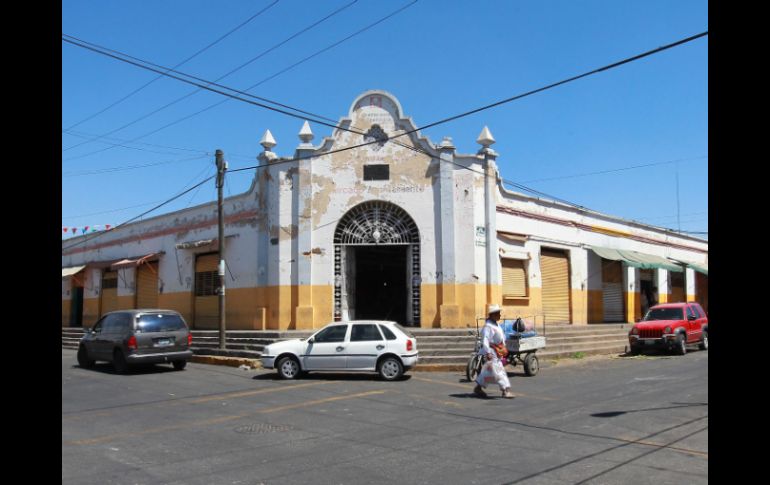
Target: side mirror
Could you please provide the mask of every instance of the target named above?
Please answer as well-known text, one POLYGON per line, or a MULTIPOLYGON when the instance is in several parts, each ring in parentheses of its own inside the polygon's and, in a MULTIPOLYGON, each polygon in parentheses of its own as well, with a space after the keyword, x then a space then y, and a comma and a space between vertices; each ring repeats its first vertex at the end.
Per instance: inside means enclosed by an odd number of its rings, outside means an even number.
POLYGON ((690 315, 688 315, 688 321, 693 321, 697 319, 697 317, 690 315))
POLYGON ((307 342, 312 344, 313 342, 314 344, 314 339, 315 338, 311 337, 307 340, 307 342))

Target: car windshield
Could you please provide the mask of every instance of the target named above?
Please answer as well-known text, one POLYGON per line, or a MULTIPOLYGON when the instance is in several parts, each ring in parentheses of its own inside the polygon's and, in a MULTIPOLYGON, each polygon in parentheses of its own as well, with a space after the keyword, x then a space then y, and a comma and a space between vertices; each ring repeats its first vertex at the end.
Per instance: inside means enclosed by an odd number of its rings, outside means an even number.
POLYGON ((137 332, 148 333, 162 332, 182 330, 186 328, 184 321, 178 315, 157 313, 155 314, 145 314, 140 316, 136 326, 137 332))
POLYGON ((668 320, 683 320, 683 313, 681 308, 652 308, 647 314, 643 320, 645 321, 668 320))

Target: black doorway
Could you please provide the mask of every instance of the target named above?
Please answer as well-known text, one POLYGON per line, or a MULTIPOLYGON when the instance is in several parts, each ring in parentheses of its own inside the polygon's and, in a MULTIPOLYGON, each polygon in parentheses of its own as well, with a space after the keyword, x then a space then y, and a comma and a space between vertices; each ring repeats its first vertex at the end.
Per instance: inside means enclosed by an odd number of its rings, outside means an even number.
POLYGON ((72 293, 70 315, 70 327, 82 327, 83 303, 83 287, 72 287, 72 293))
POLYGON ((390 245, 388 246, 359 246, 355 247, 355 319, 376 319, 396 321, 402 325, 406 323, 408 294, 407 287, 407 245, 390 245))

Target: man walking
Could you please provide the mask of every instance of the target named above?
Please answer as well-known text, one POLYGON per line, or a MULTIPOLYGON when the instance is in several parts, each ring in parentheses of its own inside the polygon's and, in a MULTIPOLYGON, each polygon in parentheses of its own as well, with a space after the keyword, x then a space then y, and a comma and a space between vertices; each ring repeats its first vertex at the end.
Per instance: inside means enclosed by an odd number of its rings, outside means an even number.
POLYGON ((478 353, 485 359, 485 364, 476 379, 476 385, 473 391, 476 396, 483 397, 488 397, 483 389, 488 383, 496 382, 502 391, 502 396, 509 399, 514 397, 510 389, 511 385, 497 349, 502 352, 505 347, 505 336, 498 323, 501 317, 501 310, 499 305, 493 304, 488 307, 488 317, 481 332, 482 345, 478 353))

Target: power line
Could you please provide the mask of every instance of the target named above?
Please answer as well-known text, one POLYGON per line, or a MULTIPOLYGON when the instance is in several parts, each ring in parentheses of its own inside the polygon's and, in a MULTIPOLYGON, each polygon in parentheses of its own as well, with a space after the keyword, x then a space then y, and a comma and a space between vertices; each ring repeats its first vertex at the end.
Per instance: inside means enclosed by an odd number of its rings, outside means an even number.
MULTIPOLYGON (((133 142, 114 137, 101 137, 98 135, 81 131, 69 130, 63 130, 63 133, 77 137, 91 139, 102 138, 96 142, 107 144, 114 144, 111 142, 119 142, 115 146, 134 150, 145 151, 152 153, 165 154, 172 154, 167 152, 161 152, 125 145, 125 143, 130 143, 147 146, 183 151, 193 152, 213 156, 213 153, 205 150, 186 147, 180 147, 142 142, 137 141, 133 142)), ((251 156, 235 154, 230 154, 229 157, 244 158, 251 160, 253 157, 251 156)))
POLYGON ((202 156, 173 160, 136 165, 112 167, 94 170, 77 171, 69 172, 62 172, 62 178, 72 177, 76 177, 92 175, 96 175, 137 169, 163 165, 188 161, 198 160, 206 157, 209 155, 202 155, 202 156))
MULTIPOLYGON (((220 37, 181 62, 175 65, 172 70, 183 65, 223 40, 255 19, 272 7, 277 4, 280 0, 275 1, 246 20, 220 37)), ((140 87, 101 110, 70 126, 65 130, 69 130, 103 113, 134 95, 163 77, 161 74, 140 87)), ((83 144, 83 143, 65 149, 64 151, 74 148, 83 144)))
MULTIPOLYGON (((245 91, 250 90, 307 61, 363 33, 415 4, 418 0, 414 0, 376 21, 338 41, 312 54, 271 76, 245 89, 245 91)), ((203 113, 226 102, 228 100, 223 100, 196 112, 165 125, 150 132, 144 134, 134 139, 134 141, 148 136, 174 125, 203 113)), ((62 39, 71 43, 137 66, 146 69, 157 72, 157 70, 100 51, 98 49, 74 42, 64 38, 62 39)), ((209 86, 202 86, 188 80, 184 80, 166 73, 160 73, 162 74, 213 92, 224 94, 209 87, 217 84, 209 82, 209 86)), ((68 159, 80 158, 102 152, 108 150, 108 148, 86 154, 68 159)), ((184 75, 194 79, 194 76, 184 75)), ((225 88, 227 89, 236 92, 230 88, 225 88)), ((276 109, 263 106, 269 109, 276 109)))
POLYGON ((86 238, 73 244, 62 248, 62 252, 67 250, 85 243, 126 225, 141 218, 163 206, 168 204, 188 193, 202 185, 210 180, 214 179, 217 176, 211 176, 192 187, 161 203, 137 216, 122 223, 106 231, 96 233, 90 237, 86 236, 86 238))
MULTIPOLYGON (((515 100, 565 84, 582 78, 600 72, 646 57, 655 53, 663 51, 704 36, 709 32, 705 32, 679 41, 609 65, 556 83, 482 107, 411 130, 388 139, 390 140, 445 123, 480 112, 487 109, 511 102, 515 100)), ((238 172, 246 170, 257 169, 273 165, 292 162, 304 159, 314 158, 353 149, 380 142, 380 140, 373 140, 373 141, 317 155, 312 155, 308 157, 296 157, 267 165, 261 165, 232 170, 231 172, 238 172)), ((231 94, 215 90, 207 86, 202 86, 202 88, 251 104, 261 106, 274 111, 281 112, 290 116, 298 117, 298 115, 293 114, 244 99, 231 94)), ((534 193, 541 194, 551 197, 546 194, 513 182, 502 180, 516 187, 534 193)), ((191 81, 180 78, 164 73, 163 75, 169 76, 184 82, 195 84, 191 81)), ((554 198, 554 199, 579 208, 583 208, 582 206, 572 203, 554 198)), ((156 207, 145 213, 146 214, 179 197, 176 197, 156 207)), ((99 52, 92 48, 81 45, 80 46, 99 52)), ((62 40, 78 45, 71 41, 64 39, 62 40)), ((152 69, 147 67, 135 64, 146 69, 152 69)), ((119 226, 124 225, 132 221, 127 221, 119 226)), ((123 60, 109 54, 105 54, 118 59, 123 60)), ((133 62, 124 60, 126 62, 134 64, 133 62)))
MULTIPOLYGON (((244 68, 269 53, 302 34, 308 31, 341 12, 356 3, 358 0, 353 1, 337 9, 330 14, 274 45, 251 59, 245 63, 219 77, 214 81, 208 83, 217 86, 216 82, 244 68)), ((166 104, 159 108, 136 119, 131 122, 108 133, 107 135, 121 130, 147 118, 199 92, 202 88, 199 88, 166 104)), ((89 44, 120 55, 164 69, 166 73, 171 72, 182 74, 175 70, 179 65, 169 69, 134 57, 126 54, 99 46, 65 34, 66 37, 73 39, 85 44, 89 44)), ((207 81, 185 74, 185 76, 206 82, 207 81)), ((164 77, 163 72, 157 78, 164 77)), ((88 154, 80 156, 87 156, 88 154)), ((82 143, 76 146, 84 144, 82 143)))
POLYGON ((538 179, 524 181, 523 183, 529 183, 549 181, 559 180, 583 177, 597 175, 612 173, 629 170, 678 163, 678 162, 687 161, 709 158, 705 155, 696 157, 679 159, 675 160, 639 165, 621 168, 587 173, 569 175, 563 176, 538 179))

